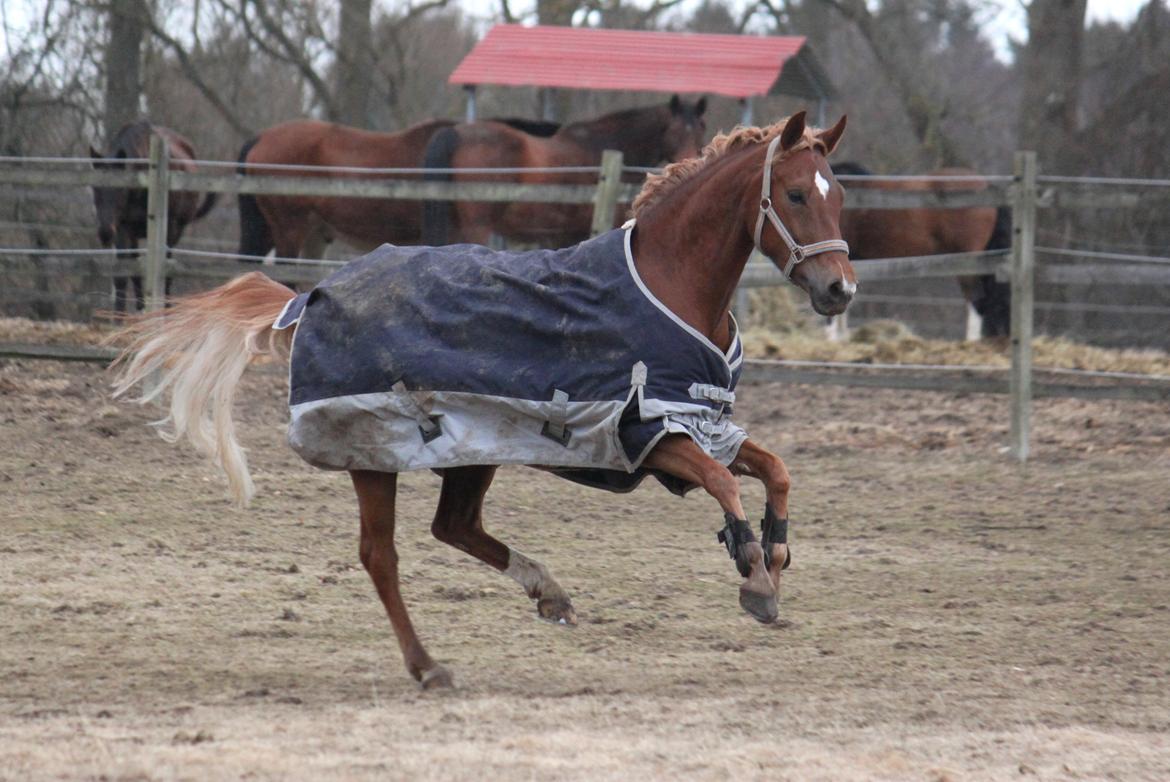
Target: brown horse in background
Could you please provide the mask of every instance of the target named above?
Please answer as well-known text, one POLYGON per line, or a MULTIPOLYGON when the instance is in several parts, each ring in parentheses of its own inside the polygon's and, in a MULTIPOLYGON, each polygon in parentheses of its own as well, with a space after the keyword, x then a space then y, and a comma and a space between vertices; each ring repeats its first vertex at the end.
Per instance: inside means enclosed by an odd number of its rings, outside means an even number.
MULTIPOLYGON (((115 247, 119 252, 117 258, 134 258, 138 243, 147 236, 147 190, 94 186, 93 191, 98 228, 98 238, 103 248, 115 247)), ((124 125, 111 140, 109 154, 103 155, 91 145, 89 151, 95 169, 123 169, 127 167, 144 168, 144 164, 127 164, 125 160, 149 158, 151 135, 157 135, 167 144, 171 169, 189 172, 196 170, 192 163, 196 156, 191 142, 174 130, 141 120, 124 125)), ((166 240, 168 247, 176 245, 188 224, 206 215, 217 203, 217 193, 210 193, 201 201, 198 193, 172 190, 168 195, 168 220, 166 240)), ((115 297, 114 306, 115 312, 125 312, 127 308, 126 295, 127 280, 132 281, 137 309, 145 308, 141 276, 114 276, 115 297)), ((170 295, 170 277, 165 280, 166 293, 170 295)))
MULTIPOLYGON (((273 249, 278 257, 320 257, 326 243, 339 236, 359 248, 368 249, 387 242, 394 244, 417 244, 421 234, 420 207, 416 201, 367 198, 343 198, 323 196, 239 196, 241 236, 239 254, 264 257, 273 249)), ((283 175, 367 179, 378 176, 353 172, 284 171, 254 167, 263 164, 374 168, 418 168, 429 140, 436 131, 455 123, 448 120, 429 120, 395 133, 374 132, 315 120, 293 120, 265 130, 242 146, 237 173, 249 175, 283 175)))
MULTIPOLYGON (((418 244, 421 238, 421 206, 417 201, 358 197, 239 195, 240 232, 240 255, 264 256, 274 249, 278 257, 320 257, 326 244, 338 236, 363 251, 385 243, 404 245, 418 244)), ((435 132, 454 125, 454 121, 439 119, 422 122, 395 133, 376 132, 314 120, 295 120, 276 125, 246 142, 239 153, 237 171, 241 175, 286 175, 337 178, 387 178, 377 174, 266 169, 262 165, 322 166, 360 168, 419 168, 428 143, 435 132)), ((553 122, 508 118, 497 120, 527 135, 551 135, 560 127, 553 122)), ((393 178, 411 179, 419 175, 402 174, 393 178)))
MULTIPOLYGON (((971 207, 950 209, 845 209, 841 221, 842 236, 849 243, 853 260, 983 251, 1010 248, 1010 210, 1006 207, 971 207)), ((996 281, 994 275, 965 275, 958 277, 959 286, 972 312, 983 321, 976 327, 972 318, 968 321, 967 339, 1006 336, 1010 330, 1010 285, 996 281)), ((895 191, 922 191, 977 192, 987 189, 986 181, 957 181, 902 180, 866 182, 861 180, 848 180, 847 189, 870 188, 895 191)), ((843 162, 832 165, 834 173, 843 176, 874 176, 871 171, 856 163, 843 162)), ((964 168, 946 168, 931 172, 927 176, 978 176, 977 172, 964 168)))
MULTIPOLYGON (((624 165, 649 167, 693 157, 701 149, 705 132, 705 97, 691 104, 674 95, 668 104, 617 111, 596 119, 566 124, 550 137, 535 137, 493 121, 463 124, 437 131, 427 149, 424 164, 427 169, 452 168, 451 174, 428 174, 433 180, 515 182, 529 184, 591 184, 596 181, 596 173, 529 172, 504 174, 481 174, 460 172, 468 168, 537 168, 599 165, 604 149, 621 150, 624 165)), ((520 202, 427 201, 425 209, 423 242, 429 246, 463 242, 488 244, 493 234, 510 240, 556 247, 567 246, 589 237, 592 217, 592 205, 520 202)))

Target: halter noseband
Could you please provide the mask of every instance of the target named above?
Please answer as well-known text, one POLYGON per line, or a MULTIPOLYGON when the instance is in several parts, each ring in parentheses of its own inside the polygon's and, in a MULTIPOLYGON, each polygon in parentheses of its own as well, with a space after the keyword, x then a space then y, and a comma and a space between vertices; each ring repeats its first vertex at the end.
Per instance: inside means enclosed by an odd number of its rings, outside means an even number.
POLYGON ((805 245, 798 244, 792 236, 773 207, 770 195, 773 156, 782 136, 777 134, 768 147, 765 161, 760 209, 754 232, 754 242, 757 249, 762 253, 761 239, 765 216, 773 226, 790 251, 790 255, 782 271, 785 278, 790 280, 793 267, 814 255, 835 251, 849 253, 849 246, 845 241, 838 239, 827 240, 805 245))

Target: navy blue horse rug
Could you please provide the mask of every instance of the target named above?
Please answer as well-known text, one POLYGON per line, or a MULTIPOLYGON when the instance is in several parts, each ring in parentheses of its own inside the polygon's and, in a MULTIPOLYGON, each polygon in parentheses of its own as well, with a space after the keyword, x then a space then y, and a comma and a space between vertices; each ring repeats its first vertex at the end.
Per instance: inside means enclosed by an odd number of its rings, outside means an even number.
POLYGON ((747 435, 729 420, 743 356, 738 330, 726 354, 654 298, 637 274, 630 251, 631 225, 566 249, 507 253, 472 245, 431 248, 384 246, 336 271, 311 291, 291 299, 275 325, 283 329, 296 324, 290 370, 291 446, 311 464, 326 469, 401 471, 479 464, 530 464, 551 467, 567 478, 615 490, 631 490, 644 476, 643 459, 667 433, 685 433, 720 463, 729 464, 747 435))

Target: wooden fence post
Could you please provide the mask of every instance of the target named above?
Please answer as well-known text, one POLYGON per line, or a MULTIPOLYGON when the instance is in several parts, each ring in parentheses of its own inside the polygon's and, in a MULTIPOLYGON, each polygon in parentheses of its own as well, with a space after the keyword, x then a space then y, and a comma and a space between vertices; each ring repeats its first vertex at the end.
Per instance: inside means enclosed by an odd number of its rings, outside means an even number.
POLYGON ((165 269, 167 250, 168 207, 169 197, 169 153, 166 143, 157 135, 151 135, 148 177, 147 223, 146 252, 143 258, 143 274, 146 297, 146 311, 161 310, 165 305, 165 269))
POLYGON ((1015 183, 1012 198, 1011 311, 1011 367, 1009 388, 1011 401, 1010 451, 1015 458, 1022 462, 1029 458, 1032 394, 1032 348, 1034 305, 1034 276, 1037 186, 1037 161, 1035 151, 1016 152, 1013 169, 1015 183))
POLYGON ((604 150, 602 154, 601 167, 594 203, 591 231, 591 236, 597 236, 613 228, 619 188, 621 184, 623 161, 623 153, 615 150, 604 150))

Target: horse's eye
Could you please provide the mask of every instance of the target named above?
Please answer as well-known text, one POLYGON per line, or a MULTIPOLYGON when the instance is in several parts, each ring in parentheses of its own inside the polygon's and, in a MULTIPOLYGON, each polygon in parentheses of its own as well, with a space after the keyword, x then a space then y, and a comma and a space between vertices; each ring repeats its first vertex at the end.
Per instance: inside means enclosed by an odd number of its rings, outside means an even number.
POLYGON ((796 190, 790 190, 787 194, 789 201, 793 204, 800 205, 805 203, 805 198, 803 192, 796 190))

